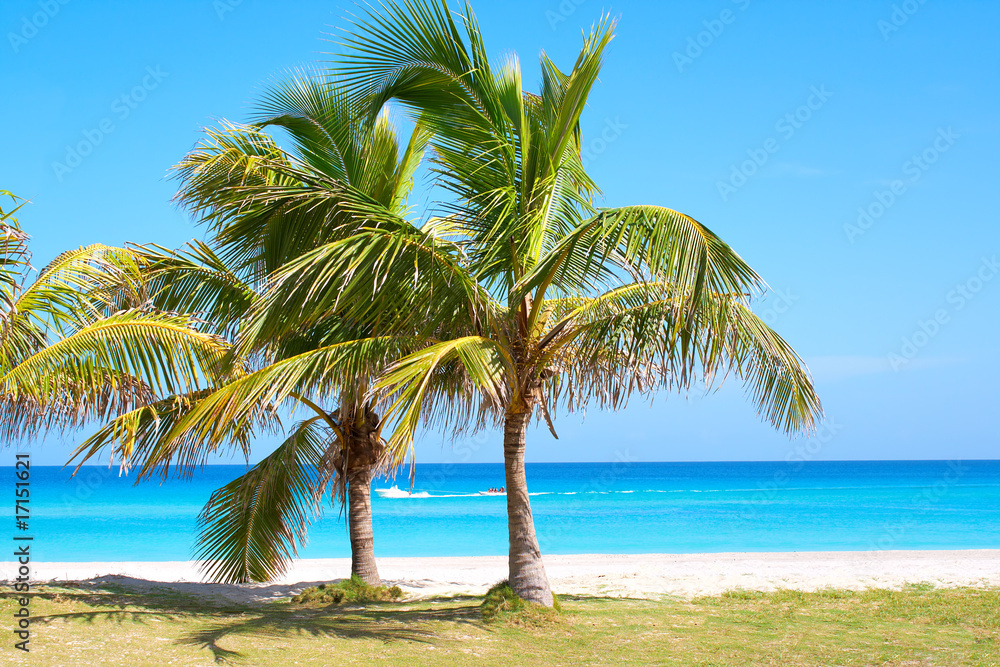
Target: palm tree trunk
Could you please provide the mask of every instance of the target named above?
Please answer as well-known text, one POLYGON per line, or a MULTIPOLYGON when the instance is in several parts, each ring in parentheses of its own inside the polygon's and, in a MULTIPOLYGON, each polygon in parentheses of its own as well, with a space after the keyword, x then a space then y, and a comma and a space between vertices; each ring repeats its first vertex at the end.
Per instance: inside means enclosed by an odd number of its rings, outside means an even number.
POLYGON ((371 502, 371 486, 373 474, 370 468, 362 468, 352 473, 348 488, 349 502, 348 519, 352 553, 352 575, 356 575, 369 584, 376 586, 381 585, 374 554, 371 502))
POLYGON ((509 584, 517 595, 526 600, 551 607, 553 599, 537 540, 534 527, 524 468, 525 438, 531 412, 530 408, 522 412, 505 416, 504 451, 509 537, 509 584))

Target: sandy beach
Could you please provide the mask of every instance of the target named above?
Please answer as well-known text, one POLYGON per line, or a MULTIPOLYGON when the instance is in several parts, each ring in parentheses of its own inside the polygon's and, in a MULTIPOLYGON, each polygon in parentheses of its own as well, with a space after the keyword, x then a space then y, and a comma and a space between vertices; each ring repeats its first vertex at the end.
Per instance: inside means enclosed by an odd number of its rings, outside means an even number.
MULTIPOLYGON (((958 550, 954 551, 899 551, 608 555, 594 554, 545 556, 545 562, 554 591, 561 594, 655 599, 665 595, 688 598, 704 595, 716 595, 731 589, 770 590, 781 588, 815 590, 829 587, 846 589, 895 588, 914 583, 927 583, 940 587, 1000 587, 1000 550, 958 550)), ((203 583, 195 562, 32 563, 34 581, 88 581, 116 583, 139 590, 158 588, 243 602, 262 602, 292 595, 305 587, 342 578, 350 569, 350 559, 299 559, 281 579, 269 584, 231 585, 203 583)), ((377 561, 384 583, 398 585, 412 598, 483 594, 492 584, 506 577, 506 556, 486 557, 382 558, 377 561)), ((0 564, 0 579, 9 580, 16 576, 16 563, 4 562, 0 564)))

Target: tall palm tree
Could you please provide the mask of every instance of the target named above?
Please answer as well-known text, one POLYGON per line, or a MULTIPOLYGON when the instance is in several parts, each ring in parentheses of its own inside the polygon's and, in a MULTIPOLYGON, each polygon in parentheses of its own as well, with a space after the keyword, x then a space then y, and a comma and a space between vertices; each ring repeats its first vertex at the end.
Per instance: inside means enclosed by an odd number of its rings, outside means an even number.
POLYGON ((26 203, 8 192, 0 190, 0 199, 9 198, 15 207, 5 212, 0 205, 0 431, 5 442, 28 441, 49 431, 78 427, 92 420, 103 420, 147 402, 158 391, 193 390, 214 367, 225 351, 216 337, 193 331, 189 316, 150 311, 142 306, 147 299, 140 286, 140 257, 128 249, 95 244, 63 252, 38 272, 32 266, 27 236, 14 214, 26 203))
POLYGON ((139 478, 174 468, 182 474, 230 442, 246 454, 260 429, 279 429, 281 412, 302 409, 311 415, 296 424, 275 451, 243 475, 215 492, 202 512, 198 552, 213 577, 233 582, 270 580, 282 572, 305 539, 307 525, 332 485, 334 497, 346 504, 352 551, 352 573, 372 584, 381 583, 374 556, 370 492, 373 475, 393 469, 403 457, 387 450, 381 435, 381 422, 368 393, 378 367, 351 368, 349 356, 359 347, 367 351, 366 360, 395 358, 409 347, 401 337, 378 338, 379 324, 341 318, 335 307, 299 327, 294 310, 285 312, 286 331, 279 337, 255 336, 246 319, 271 275, 282 266, 339 237, 358 220, 380 219, 388 227, 408 228, 406 200, 427 136, 418 126, 403 152, 387 115, 366 126, 353 121, 359 112, 333 84, 318 75, 299 73, 271 87, 258 106, 253 125, 223 124, 177 166, 183 183, 177 199, 196 213, 209 229, 209 244, 194 243, 179 253, 151 247, 147 259, 148 290, 157 309, 197 314, 203 320, 202 329, 240 344, 229 356, 230 369, 211 387, 181 396, 161 397, 113 421, 82 444, 77 454, 83 462, 110 445, 126 465, 140 465, 139 478), (336 364, 338 382, 326 380, 329 366, 317 366, 309 383, 286 392, 286 369, 312 353, 326 353, 325 364, 336 364), (219 419, 212 428, 186 429, 187 416, 197 409, 211 409, 219 419), (247 391, 248 386, 261 392, 236 406, 221 406, 219 397, 247 391), (283 129, 294 147, 286 153, 266 130, 283 129))
POLYGON ((255 330, 278 336, 285 327, 281 311, 292 308, 304 321, 320 317, 328 303, 346 304, 345 317, 378 320, 381 308, 408 312, 432 344, 398 361, 375 387, 391 401, 386 418, 397 422, 389 446, 408 446, 421 419, 435 416, 446 425, 466 418, 476 407, 503 428, 509 535, 509 580, 516 593, 531 601, 553 604, 533 524, 524 465, 527 429, 533 415, 545 420, 552 431, 555 408, 577 410, 593 402, 606 409, 622 408, 632 394, 690 388, 698 379, 710 384, 732 373, 742 380, 759 412, 776 427, 790 433, 811 430, 822 409, 802 360, 786 342, 753 314, 750 304, 766 288, 762 280, 726 243, 690 216, 656 205, 597 208, 593 199, 600 191, 582 167, 580 119, 615 25, 606 19, 591 31, 571 71, 564 72, 542 54, 540 91, 524 92, 519 61, 512 55, 497 68, 488 59, 479 26, 468 3, 458 16, 443 1, 387 1, 360 20, 344 37, 345 53, 338 61, 338 75, 374 116, 389 102, 401 103, 429 129, 436 182, 445 190, 440 217, 403 243, 401 235, 372 227, 312 252, 307 261, 294 261, 277 271, 253 314, 255 330), (412 282, 412 290, 383 289, 374 300, 369 298, 378 286, 412 282), (462 382, 441 382, 442 374, 457 375, 462 382))

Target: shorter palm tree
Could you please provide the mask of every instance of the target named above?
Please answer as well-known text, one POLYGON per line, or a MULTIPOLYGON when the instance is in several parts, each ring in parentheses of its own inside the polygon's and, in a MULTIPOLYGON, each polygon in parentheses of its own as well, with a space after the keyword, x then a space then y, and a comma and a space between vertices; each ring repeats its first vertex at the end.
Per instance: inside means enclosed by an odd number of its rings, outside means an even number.
POLYGON ((373 585, 380 582, 374 554, 370 491, 374 475, 394 470, 406 453, 387 450, 374 402, 367 395, 381 366, 412 350, 413 341, 401 335, 379 336, 381 324, 343 317, 334 303, 320 317, 298 327, 294 309, 285 311, 281 336, 246 324, 271 276, 288 262, 309 261, 312 251, 373 220, 387 229, 413 229, 404 216, 414 171, 422 157, 426 134, 418 127, 403 150, 386 115, 367 127, 353 121, 359 114, 333 84, 316 75, 300 74, 272 87, 261 102, 254 126, 224 124, 177 167, 183 183, 178 199, 197 213, 209 228, 211 245, 194 243, 180 253, 148 248, 147 288, 156 309, 197 314, 201 329, 230 340, 229 367, 210 388, 181 396, 162 397, 106 425, 83 444, 77 454, 83 462, 110 445, 125 464, 140 466, 139 478, 174 468, 183 474, 222 448, 235 446, 248 456, 250 444, 261 430, 280 430, 280 414, 304 410, 309 416, 295 425, 277 449, 245 474, 215 492, 202 512, 198 551, 212 577, 226 581, 267 581, 282 573, 305 539, 307 526, 320 510, 320 500, 328 493, 346 509, 352 549, 352 573, 373 585), (284 128, 294 148, 286 153, 265 129, 284 128), (293 372, 309 376, 305 382, 287 383, 293 372), (365 366, 351 362, 361 349, 365 366))

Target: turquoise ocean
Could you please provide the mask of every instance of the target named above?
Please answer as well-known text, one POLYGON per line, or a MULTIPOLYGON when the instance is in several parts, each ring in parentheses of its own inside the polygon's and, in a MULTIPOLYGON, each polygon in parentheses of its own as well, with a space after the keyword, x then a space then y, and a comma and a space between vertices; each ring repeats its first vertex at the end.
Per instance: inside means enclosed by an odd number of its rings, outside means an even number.
MULTIPOLYGON (((908 549, 1000 549, 1000 461, 723 462, 703 463, 657 463, 620 461, 615 463, 538 463, 526 465, 533 512, 543 553, 669 553, 908 549)), ((213 490, 240 475, 246 467, 225 465, 203 468, 190 480, 147 481, 134 486, 132 478, 118 476, 117 468, 85 467, 72 479, 68 468, 32 467, 30 532, 37 561, 139 561, 184 560, 191 558, 199 512, 213 490)), ((500 555, 507 553, 505 498, 479 495, 480 491, 504 485, 502 464, 417 464, 412 496, 385 497, 372 493, 376 550, 380 556, 500 555)), ((308 545, 298 553, 307 559, 350 556, 346 524, 337 508, 327 505, 323 516, 310 527, 308 545)), ((395 480, 377 480, 373 489, 410 488, 406 472, 395 480)), ((14 468, 0 468, 0 488, 14 489, 14 468)))

